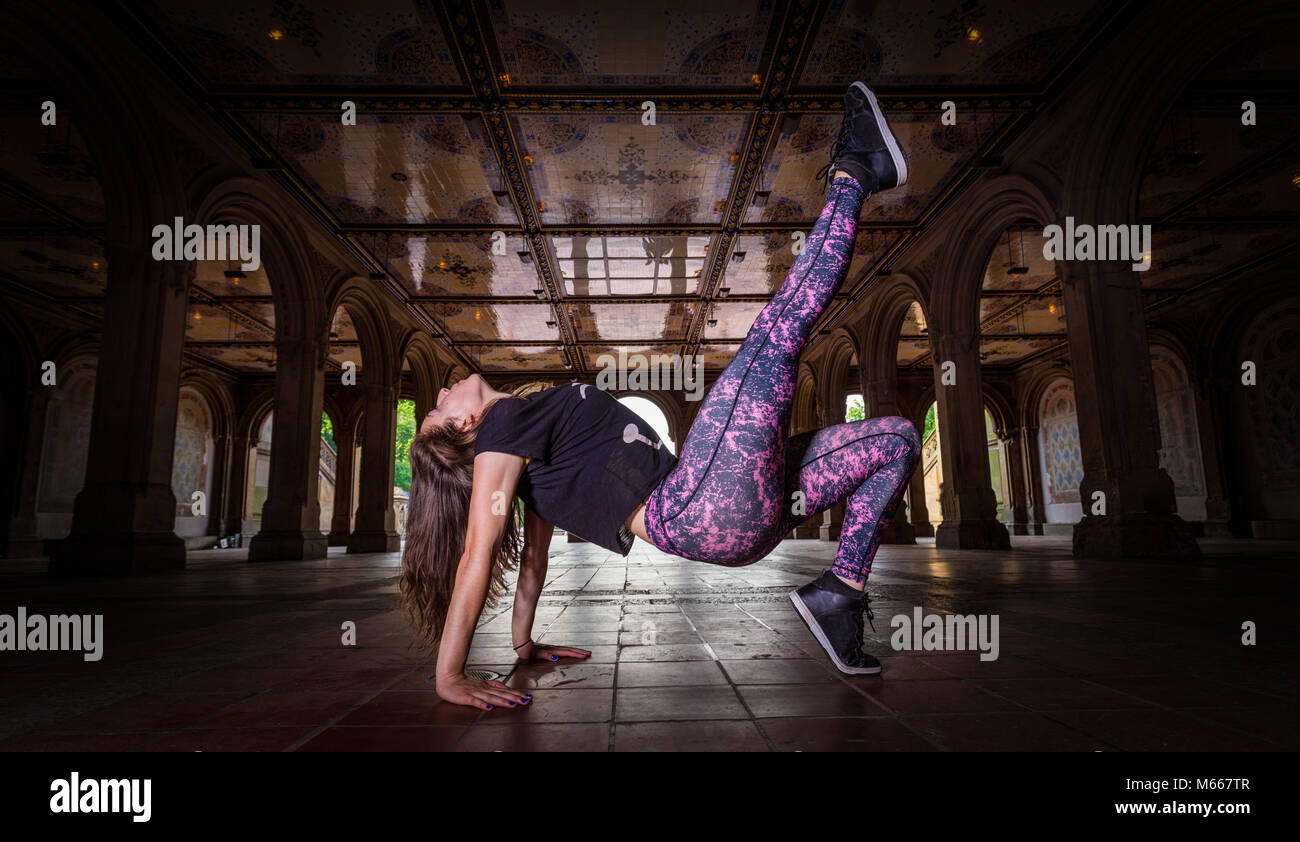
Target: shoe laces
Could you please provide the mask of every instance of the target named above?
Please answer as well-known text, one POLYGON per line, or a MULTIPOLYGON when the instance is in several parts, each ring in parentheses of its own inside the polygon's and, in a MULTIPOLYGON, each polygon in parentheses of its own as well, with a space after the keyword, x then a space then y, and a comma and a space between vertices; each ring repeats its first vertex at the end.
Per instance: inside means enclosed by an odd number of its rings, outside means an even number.
POLYGON ((874 633, 874 617, 869 605, 869 599, 864 589, 863 594, 853 611, 855 620, 854 627, 856 631, 856 644, 859 650, 865 645, 865 641, 863 629, 863 620, 864 614, 874 633))
POLYGON ((840 155, 848 146, 851 139, 851 130, 847 114, 840 126, 837 136, 832 145, 829 161, 815 175, 815 180, 824 182, 823 189, 824 193, 828 189, 833 176, 833 169, 840 155))

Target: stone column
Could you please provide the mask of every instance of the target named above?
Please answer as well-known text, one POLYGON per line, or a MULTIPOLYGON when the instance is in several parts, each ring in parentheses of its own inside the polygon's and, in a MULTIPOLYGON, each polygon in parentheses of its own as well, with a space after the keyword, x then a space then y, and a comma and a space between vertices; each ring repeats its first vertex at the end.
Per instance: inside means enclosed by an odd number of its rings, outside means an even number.
POLYGON ((1075 557, 1138 557, 1199 558, 1199 550, 1188 525, 1176 513, 1174 483, 1158 462, 1159 430, 1140 284, 1141 274, 1132 270, 1127 262, 1061 262, 1057 265, 1062 277, 1084 473, 1079 493, 1084 515, 1073 531, 1073 550, 1075 557), (1096 492, 1104 493, 1104 513, 1092 514, 1096 492))
POLYGON ((1007 461, 1008 486, 1004 491, 1008 498, 1011 534, 1020 535, 1032 534, 1029 530, 1029 499, 1026 487, 1025 457, 1021 439, 1021 427, 998 432, 1004 443, 1003 453, 1007 461))
POLYGON ((214 453, 211 467, 212 475, 211 495, 209 499, 209 515, 205 534, 220 537, 222 528, 226 518, 226 508, 228 501, 225 484, 228 480, 231 443, 231 434, 226 431, 213 437, 214 453))
POLYGON ((336 424, 334 431, 335 442, 338 447, 336 469, 334 505, 328 542, 330 546, 346 546, 352 531, 352 523, 354 472, 356 458, 354 432, 351 428, 342 428, 336 424))
POLYGON ((937 412, 942 464, 944 468, 943 511, 944 519, 936 531, 936 547, 944 549, 1010 549, 1009 531, 996 518, 997 503, 990 481, 983 397, 979 361, 979 331, 961 335, 941 330, 932 339, 935 349, 935 380, 937 387, 937 412), (956 365, 952 383, 945 385, 943 366, 948 360, 956 365))
POLYGON ((924 465, 918 464, 917 470, 913 473, 909 481, 908 496, 911 502, 910 511, 911 523, 915 537, 934 537, 934 527, 930 522, 924 482, 924 465))
POLYGON ((22 459, 21 481, 18 490, 18 509, 11 519, 7 556, 15 558, 40 556, 45 554, 43 539, 39 536, 39 522, 36 511, 38 486, 43 449, 46 417, 52 387, 42 387, 31 396, 27 421, 28 427, 22 459))
POLYGON ((1039 426, 1029 425, 1018 428, 1017 438, 1020 447, 1024 489, 1026 494, 1027 522, 1028 534, 1037 535, 1045 534, 1046 515, 1045 502, 1041 489, 1041 460, 1038 442, 1039 426))
POLYGON ((809 519, 795 528, 791 534, 793 538, 808 539, 820 539, 821 525, 824 520, 824 512, 809 519))
POLYGON ((396 417, 396 387, 387 383, 372 383, 359 388, 364 389, 364 416, 360 432, 363 454, 360 476, 359 497, 355 529, 347 543, 347 553, 395 552, 400 548, 400 537, 396 531, 393 505, 396 417))
MULTIPOLYGON (((242 532, 244 513, 247 503, 247 475, 250 446, 248 430, 231 434, 227 460, 226 499, 223 509, 223 520, 220 528, 222 537, 242 532)), ((240 540, 243 545, 247 546, 247 535, 240 540)))
POLYGON ((823 512, 821 522, 818 529, 818 537, 822 540, 838 542, 841 536, 845 512, 845 504, 841 502, 836 504, 823 512))
POLYGON ((155 261, 151 257, 147 232, 139 230, 139 241, 126 244, 110 241, 105 245, 109 274, 84 487, 76 498, 70 535, 52 546, 49 569, 53 575, 122 575, 151 570, 185 567, 185 542, 175 534, 176 499, 170 487, 189 285, 195 270, 191 263, 155 261))
POLYGON ((1229 490, 1226 486, 1221 464, 1221 441, 1226 441, 1224 419, 1218 396, 1231 394, 1230 390, 1218 386, 1211 372, 1196 376, 1194 399, 1206 494, 1206 518, 1203 531, 1207 537, 1231 537, 1230 523, 1232 510, 1229 490))
POLYGON ((320 420, 323 409, 324 362, 327 344, 323 336, 307 338, 289 337, 276 339, 276 378, 268 493, 262 512, 261 529, 249 544, 249 561, 290 560, 320 558, 326 555, 327 541, 319 528, 318 476, 320 452, 320 420))
MULTIPOLYGON (((863 382, 864 410, 867 418, 898 416, 904 417, 899 407, 896 383, 888 380, 873 380, 863 382)), ((915 544, 916 533, 909 519, 907 499, 904 497, 900 500, 891 522, 881 534, 880 544, 915 544)), ((919 464, 912 474, 922 473, 922 469, 919 464)))

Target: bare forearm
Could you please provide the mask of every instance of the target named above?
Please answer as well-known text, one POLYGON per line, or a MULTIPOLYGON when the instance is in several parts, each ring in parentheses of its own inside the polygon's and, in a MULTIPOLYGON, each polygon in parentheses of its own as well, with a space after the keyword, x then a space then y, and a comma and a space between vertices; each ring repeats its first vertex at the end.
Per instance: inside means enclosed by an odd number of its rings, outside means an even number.
POLYGON ((531 638, 537 604, 544 585, 547 568, 547 558, 543 555, 539 560, 534 556, 527 557, 521 566, 516 585, 512 622, 512 645, 523 643, 531 638))
POLYGON ((440 643, 436 670, 438 678, 457 675, 463 672, 476 625, 485 604, 488 590, 488 566, 484 564, 473 564, 463 557, 458 567, 455 585, 440 643))

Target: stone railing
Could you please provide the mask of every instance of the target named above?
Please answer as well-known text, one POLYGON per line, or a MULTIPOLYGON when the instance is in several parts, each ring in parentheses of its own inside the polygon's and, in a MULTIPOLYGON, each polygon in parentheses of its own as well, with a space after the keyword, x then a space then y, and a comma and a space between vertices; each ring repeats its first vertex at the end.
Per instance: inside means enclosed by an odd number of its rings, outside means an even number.
POLYGON ((393 506, 395 521, 395 529, 399 535, 405 535, 405 530, 409 499, 408 493, 399 487, 394 487, 393 500, 393 506))
POLYGON ((322 436, 320 440, 320 463, 319 470, 323 473, 332 485, 335 481, 337 466, 337 455, 326 439, 322 436))

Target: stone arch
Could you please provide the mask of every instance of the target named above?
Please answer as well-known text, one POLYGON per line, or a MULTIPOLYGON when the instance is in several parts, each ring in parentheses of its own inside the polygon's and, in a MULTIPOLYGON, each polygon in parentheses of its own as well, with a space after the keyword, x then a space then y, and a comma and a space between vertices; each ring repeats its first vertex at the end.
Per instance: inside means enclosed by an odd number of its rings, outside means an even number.
POLYGON ((1001 391, 986 384, 983 392, 985 407, 992 419, 995 430, 1000 438, 1005 438, 1015 425, 1016 414, 1013 409, 1010 402, 1001 391))
MULTIPOLYGON (((859 340, 847 327, 839 327, 832 333, 817 368, 817 382, 820 386, 819 398, 827 425, 844 422, 844 409, 840 399, 852 358, 857 355, 860 367, 862 358, 859 352, 859 340)), ((849 383, 848 388, 851 393, 860 388, 860 383, 849 383)))
POLYGON ((795 397, 792 414, 792 432, 796 434, 821 427, 817 404, 817 379, 808 363, 801 363, 797 377, 795 397))
POLYGON ((431 336, 423 330, 410 330, 396 340, 400 360, 410 359, 413 391, 411 397, 415 400, 416 418, 420 418, 432 408, 435 400, 437 379, 436 346, 431 336))
POLYGON ((1021 387, 1019 399, 1016 406, 1014 420, 1018 426, 1036 430, 1040 422, 1040 409, 1044 393, 1053 382, 1063 377, 1072 381, 1073 377, 1070 367, 1064 360, 1056 360, 1035 370, 1021 387))
POLYGON ((242 412, 237 417, 233 431, 236 435, 245 434, 251 444, 256 442, 259 429, 265 419, 274 410, 274 389, 267 387, 249 399, 245 404, 242 412))
POLYGON ((355 400, 349 405, 342 409, 343 417, 349 429, 353 431, 354 435, 359 437, 361 431, 364 414, 364 401, 360 400, 355 400))
POLYGON ((881 380, 892 385, 896 383, 898 349, 903 321, 914 302, 919 306, 928 326, 931 319, 925 286, 916 279, 922 275, 915 270, 902 270, 890 276, 887 283, 874 292, 863 327, 862 347, 865 353, 859 358, 864 381, 881 380))
POLYGON ((266 186, 251 178, 237 176, 224 178, 196 187, 194 201, 196 208, 195 221, 199 224, 255 224, 261 226, 260 241, 261 260, 272 292, 276 337, 315 338, 322 329, 322 295, 310 276, 311 252, 307 238, 296 219, 282 209, 279 200, 266 186))
POLYGON ((181 389, 190 389, 202 396, 212 413, 213 431, 214 436, 228 436, 233 432, 236 421, 234 407, 230 392, 225 383, 205 370, 196 368, 182 373, 181 389))
POLYGON ((909 418, 916 426, 918 431, 923 431, 925 419, 932 405, 937 404, 937 387, 932 383, 928 383, 920 393, 913 413, 915 417, 909 418))
POLYGON ((337 427, 344 418, 344 412, 341 406, 332 394, 326 393, 323 402, 323 412, 330 418, 332 423, 337 427))
POLYGON ((931 298, 932 306, 927 315, 932 325, 937 321, 941 331, 963 335, 976 335, 979 325, 980 298, 989 257, 1008 228, 1028 219, 1045 226, 1058 218, 1060 205, 1058 187, 1016 172, 995 176, 979 185, 961 217, 953 221, 951 230, 958 232, 943 248, 931 298))

